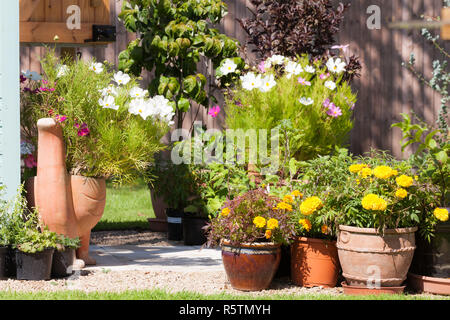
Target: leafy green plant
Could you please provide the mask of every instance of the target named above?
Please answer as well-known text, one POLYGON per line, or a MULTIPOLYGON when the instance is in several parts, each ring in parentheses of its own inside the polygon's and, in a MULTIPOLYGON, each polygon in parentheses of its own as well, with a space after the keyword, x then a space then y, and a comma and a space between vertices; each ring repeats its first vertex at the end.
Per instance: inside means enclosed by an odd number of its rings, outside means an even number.
POLYGON ((216 245, 223 239, 227 239, 234 245, 238 245, 244 243, 262 242, 289 243, 294 235, 294 230, 292 226, 289 222, 289 216, 280 210, 274 209, 280 200, 276 197, 269 195, 264 189, 251 190, 226 202, 219 215, 212 219, 211 223, 208 228, 208 245, 216 245))
POLYGON ((138 76, 143 69, 154 73, 154 77, 148 89, 152 95, 160 94, 173 102, 178 121, 177 128, 181 128, 184 115, 190 108, 192 102, 209 107, 209 99, 205 89, 206 77, 198 71, 197 66, 202 56, 213 63, 214 70, 226 61, 232 62, 233 68, 231 74, 243 67, 243 61, 238 55, 238 42, 219 32, 213 25, 219 23, 226 13, 226 4, 219 0, 128 0, 123 3, 122 11, 119 16, 128 31, 138 33, 138 38, 130 43, 125 51, 121 52, 119 56, 119 68, 125 72, 129 72, 138 76))
POLYGON ((61 234, 58 234, 56 239, 57 245, 57 249, 60 251, 64 251, 66 248, 71 249, 77 249, 81 246, 81 242, 79 238, 72 238, 65 236, 61 234))
POLYGON ((338 58, 329 60, 325 62, 318 60, 310 64, 309 57, 304 54, 301 58, 291 59, 280 56, 273 56, 268 59, 266 64, 243 75, 235 88, 230 88, 227 95, 226 123, 229 129, 262 129, 271 130, 275 128, 279 128, 279 139, 283 158, 279 163, 286 163, 293 157, 299 160, 308 160, 320 155, 328 154, 337 146, 344 144, 353 125, 352 114, 356 98, 347 82, 342 79, 346 64, 338 58))
POLYGON ((69 173, 93 177, 112 178, 115 183, 129 182, 142 175, 146 176, 147 170, 153 160, 153 155, 164 148, 160 140, 168 131, 173 115, 172 107, 164 97, 158 96, 147 98, 148 92, 140 88, 136 78, 120 72, 115 73, 110 65, 106 63, 60 60, 50 51, 40 62, 45 73, 36 80, 31 77, 27 78, 22 85, 22 106, 21 123, 26 140, 36 146, 37 142, 36 122, 40 118, 53 117, 62 127, 66 150, 66 163, 69 173))

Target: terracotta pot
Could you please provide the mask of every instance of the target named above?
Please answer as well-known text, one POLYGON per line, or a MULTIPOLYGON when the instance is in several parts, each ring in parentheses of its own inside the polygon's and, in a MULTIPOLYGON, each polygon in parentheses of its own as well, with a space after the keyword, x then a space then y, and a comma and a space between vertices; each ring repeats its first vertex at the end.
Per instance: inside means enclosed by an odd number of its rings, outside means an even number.
POLYGON ((341 284, 344 290, 344 294, 349 295, 371 295, 392 294, 401 294, 404 292, 405 286, 395 287, 385 287, 371 288, 367 288, 367 286, 351 286, 347 285, 344 281, 341 284))
POLYGON ((96 264, 96 262, 93 258, 89 256, 89 244, 91 231, 99 221, 103 215, 106 202, 106 181, 103 179, 98 179, 72 175, 70 178, 74 211, 78 230, 78 235, 81 241, 81 247, 76 252, 77 258, 83 260, 86 264, 91 265, 96 264))
POLYGON ((450 295, 450 278, 444 279, 445 278, 430 277, 408 273, 408 286, 416 291, 434 294, 445 295, 450 295))
POLYGON ((153 210, 156 218, 148 218, 149 224, 149 230, 157 232, 168 232, 168 228, 167 217, 165 210, 169 207, 164 201, 163 197, 158 197, 152 189, 150 185, 149 185, 153 210))
POLYGON ((227 276, 233 288, 243 291, 260 291, 268 288, 270 285, 279 265, 281 254, 280 244, 271 243, 245 243, 238 246, 233 246, 228 240, 223 240, 221 244, 222 250, 222 259, 227 276))
POLYGON ((380 287, 392 287, 401 286, 405 279, 412 260, 415 248, 415 232, 418 227, 410 228, 390 229, 384 230, 384 236, 381 236, 376 229, 345 226, 340 225, 339 228, 337 245, 339 258, 342 267, 343 273, 348 285, 353 286, 380 287))
POLYGON ((330 288, 336 286, 340 268, 337 250, 335 241, 331 241, 302 237, 298 237, 291 245, 291 279, 293 283, 299 286, 310 287, 321 286, 330 288))
POLYGON ((38 120, 38 153, 37 176, 26 182, 28 204, 32 207, 36 207, 44 224, 48 226, 51 231, 73 238, 80 237, 81 243, 81 248, 77 250, 77 258, 82 260, 88 265, 97 263, 88 254, 91 229, 97 224, 103 213, 106 201, 106 183, 104 179, 97 179, 80 176, 69 176, 66 169, 65 160, 65 149, 61 127, 53 118, 46 118, 38 120))

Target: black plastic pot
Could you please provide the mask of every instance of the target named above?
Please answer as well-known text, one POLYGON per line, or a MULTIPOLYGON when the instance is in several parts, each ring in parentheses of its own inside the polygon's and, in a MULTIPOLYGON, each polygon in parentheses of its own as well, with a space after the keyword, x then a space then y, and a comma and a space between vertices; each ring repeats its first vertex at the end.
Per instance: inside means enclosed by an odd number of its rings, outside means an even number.
POLYGON ((434 238, 432 238, 431 243, 420 238, 420 237, 416 232, 416 248, 410 271, 415 274, 429 277, 444 278, 450 278, 450 220, 444 223, 440 223, 436 226, 436 230, 434 238))
POLYGON ((6 270, 8 251, 8 247, 4 246, 1 246, 0 249, 0 280, 2 280, 7 279, 8 275, 7 274, 7 268, 6 270))
POLYGON ((41 252, 31 253, 26 253, 16 249, 17 280, 48 280, 51 278, 52 262, 53 258, 54 248, 48 248, 41 252))
POLYGON ((183 240, 183 231, 182 222, 183 212, 180 210, 175 209, 171 208, 167 208, 166 211, 168 226, 168 240, 179 241, 183 240))
POLYGON ((66 248, 62 251, 55 250, 53 254, 52 268, 51 273, 52 277, 58 278, 65 277, 69 276, 73 274, 73 266, 75 259, 75 249, 70 248, 66 248))
POLYGON ((6 276, 8 277, 15 278, 16 276, 16 258, 15 251, 17 251, 10 246, 8 246, 8 249, 6 257, 6 267, 5 265, 6 271, 6 276))
POLYGON ((208 218, 197 217, 183 216, 182 220, 183 230, 183 239, 185 245, 203 245, 207 241, 203 227, 207 226, 208 218))

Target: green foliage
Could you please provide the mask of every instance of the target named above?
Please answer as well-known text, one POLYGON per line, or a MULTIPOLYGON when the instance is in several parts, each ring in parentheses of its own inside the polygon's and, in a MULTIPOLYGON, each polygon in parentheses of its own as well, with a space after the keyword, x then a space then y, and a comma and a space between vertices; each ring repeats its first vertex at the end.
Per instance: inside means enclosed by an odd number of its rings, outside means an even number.
POLYGON ((178 128, 181 128, 182 118, 183 113, 188 111, 192 101, 205 106, 209 106, 209 100, 205 91, 206 77, 198 71, 197 66, 201 57, 205 57, 211 61, 215 69, 227 58, 233 58, 242 65, 241 60, 238 56, 238 42, 222 34, 211 26, 220 22, 227 12, 225 2, 217 0, 191 0, 185 1, 171 0, 130 0, 124 2, 119 18, 124 24, 128 31, 138 33, 139 38, 129 43, 127 49, 119 54, 119 68, 138 76, 143 69, 154 72, 154 78, 149 87, 149 93, 163 95, 174 103, 174 110, 178 116, 178 128))
POLYGON ((450 183, 450 163, 449 159, 450 151, 450 144, 445 130, 441 129, 434 129, 424 122, 416 118, 419 124, 413 124, 410 116, 402 113, 403 121, 392 125, 392 127, 400 128, 403 136, 401 141, 402 151, 404 151, 406 147, 411 145, 417 148, 415 152, 409 159, 419 174, 422 180, 426 181, 438 187, 435 191, 435 196, 434 200, 430 199, 437 206, 446 206, 450 201, 450 194, 448 190, 450 183))
POLYGON ((282 156, 280 163, 285 164, 293 157, 298 160, 308 160, 320 155, 328 154, 336 147, 344 144, 353 125, 352 117, 353 109, 356 98, 347 82, 342 80, 342 74, 321 79, 320 75, 325 75, 329 72, 319 59, 311 65, 307 56, 303 56, 296 61, 302 66, 303 71, 296 76, 285 72, 286 65, 294 61, 285 59, 284 66, 277 65, 261 74, 254 70, 253 74, 257 77, 268 77, 273 76, 277 84, 267 92, 257 89, 249 90, 245 88, 243 76, 235 89, 231 89, 227 97, 226 124, 231 129, 263 129, 270 130, 278 128, 280 145, 282 156), (336 117, 328 115, 327 102, 331 103, 340 108, 342 114, 336 117), (336 88, 331 90, 325 86, 326 82, 331 80, 336 84, 336 88), (315 73, 309 73, 304 70, 308 65, 315 68, 315 73), (312 103, 308 105, 302 104, 301 99, 311 99, 312 103), (299 84, 299 77, 306 82, 311 85, 299 84))
POLYGON ((169 128, 167 121, 154 116, 146 118, 131 113, 131 105, 135 99, 130 96, 130 90, 138 88, 137 78, 132 77, 128 83, 117 86, 110 84, 114 74, 112 67, 108 64, 100 65, 103 69, 93 71, 92 67, 94 62, 60 60, 50 51, 41 61, 44 72, 43 81, 26 80, 27 90, 23 90, 22 97, 23 110, 21 122, 27 140, 37 145, 36 121, 40 118, 52 117, 61 123, 66 147, 66 165, 70 173, 93 177, 111 178, 117 183, 129 182, 140 176, 145 174, 153 159, 153 155, 164 148, 160 141, 169 128), (118 109, 107 108, 100 105, 100 99, 110 97, 118 109), (65 74, 59 75, 62 65, 65 69, 65 74), (104 93, 105 89, 114 91, 108 95, 104 93))

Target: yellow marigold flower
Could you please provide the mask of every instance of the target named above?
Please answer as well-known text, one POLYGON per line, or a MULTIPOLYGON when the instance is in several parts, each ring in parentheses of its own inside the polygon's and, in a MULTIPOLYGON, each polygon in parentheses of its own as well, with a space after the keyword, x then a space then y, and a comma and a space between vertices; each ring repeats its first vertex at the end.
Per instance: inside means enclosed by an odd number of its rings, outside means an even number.
POLYGON ((303 194, 299 191, 298 190, 294 190, 291 194, 293 197, 297 197, 302 198, 303 196, 303 194))
POLYGON ((263 228, 266 224, 266 219, 264 217, 258 216, 254 218, 253 223, 259 228, 263 228))
POLYGON ((443 222, 447 221, 449 218, 449 214, 447 209, 445 208, 435 208, 434 212, 433 212, 435 217, 439 220, 443 222))
POLYGON ((397 176, 398 175, 398 171, 396 170, 392 170, 392 174, 393 176, 397 176))
POLYGON ((405 175, 402 175, 396 178, 396 180, 397 184, 402 187, 410 187, 413 183, 413 178, 410 177, 405 175))
POLYGON ((387 202, 383 199, 374 194, 368 194, 363 198, 361 203, 362 203, 363 208, 367 210, 378 211, 382 211, 386 210, 387 206, 387 202))
POLYGON ((229 215, 230 211, 230 209, 228 208, 223 208, 221 212, 221 216, 225 217, 229 215))
POLYGON ((416 175, 415 174, 414 178, 417 182, 419 179, 420 178, 416 175))
POLYGON ((285 195, 283 198, 283 202, 290 204, 294 203, 294 201, 292 195, 285 195))
POLYGON ((373 171, 373 173, 377 178, 382 179, 387 179, 394 175, 395 173, 396 172, 389 167, 387 166, 377 166, 373 171))
POLYGON ((279 224, 277 219, 272 218, 267 221, 267 228, 270 230, 274 230, 272 229, 278 228, 279 224))
POLYGON ((266 239, 270 239, 272 235, 272 231, 269 229, 265 231, 265 235, 266 239))
POLYGON ((404 199, 407 195, 408 194, 406 190, 402 188, 398 189, 395 193, 395 196, 400 199, 404 199))
POLYGON ((327 234, 328 232, 328 226, 326 225, 322 225, 321 230, 321 231, 323 234, 327 234))
POLYGON ((303 215, 310 215, 316 211, 317 210, 322 208, 323 206, 323 202, 318 197, 315 196, 308 198, 300 204, 300 210, 303 215))
POLYGON ((276 208, 281 210, 285 210, 291 212, 293 211, 292 206, 289 204, 284 202, 280 202, 277 206, 276 208))
POLYGON ((304 230, 309 231, 310 231, 312 227, 311 222, 307 219, 301 219, 300 218, 299 223, 303 228, 304 230))
POLYGON ((359 172, 364 168, 368 166, 364 164, 354 164, 349 167, 349 171, 353 173, 357 173, 359 172))
POLYGON ((363 168, 359 173, 359 174, 362 178, 366 178, 372 175, 372 170, 369 168, 363 168))

